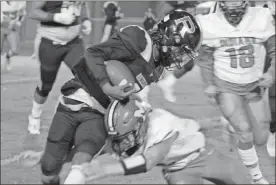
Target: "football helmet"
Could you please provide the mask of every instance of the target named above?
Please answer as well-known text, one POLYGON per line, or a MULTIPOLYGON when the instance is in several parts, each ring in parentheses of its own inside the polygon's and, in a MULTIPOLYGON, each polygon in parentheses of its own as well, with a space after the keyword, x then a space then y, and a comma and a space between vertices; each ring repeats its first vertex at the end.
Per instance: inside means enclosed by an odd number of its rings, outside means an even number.
POLYGON ((166 16, 155 25, 153 29, 149 30, 149 33, 154 43, 157 47, 161 58, 157 61, 159 65, 161 65, 170 69, 173 67, 177 67, 179 69, 192 59, 194 59, 198 50, 201 45, 202 40, 202 36, 201 29, 199 23, 195 19, 195 17, 181 9, 176 9, 166 16))
POLYGON ((125 102, 115 100, 110 104, 105 115, 105 127, 111 141, 113 150, 118 156, 123 157, 128 157, 135 153, 140 147, 143 143, 146 129, 145 119, 148 112, 143 108, 140 105, 136 100, 129 100, 129 99, 125 102))
POLYGON ((117 2, 115 1, 108 1, 104 3, 103 7, 103 11, 108 18, 112 17, 110 16, 114 17, 113 16, 117 19, 121 18, 122 16, 123 18, 123 14, 119 11, 121 11, 121 9, 117 2))
POLYGON ((234 26, 237 26, 240 22, 245 14, 249 5, 247 1, 219 1, 219 6, 224 15, 228 22, 234 26))

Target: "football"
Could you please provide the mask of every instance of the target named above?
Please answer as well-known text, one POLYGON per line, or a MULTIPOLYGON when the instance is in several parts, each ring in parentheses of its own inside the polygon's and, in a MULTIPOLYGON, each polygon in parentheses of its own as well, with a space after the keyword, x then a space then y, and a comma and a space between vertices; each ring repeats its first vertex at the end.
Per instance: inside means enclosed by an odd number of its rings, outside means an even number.
MULTIPOLYGON (((132 84, 133 86, 131 87, 134 87, 135 81, 135 79, 130 69, 122 62, 115 60, 110 60, 105 62, 106 64, 106 70, 111 83, 113 84, 111 85, 120 86, 125 85, 128 83, 132 84)), ((124 90, 126 91, 130 90, 128 88, 124 90)))

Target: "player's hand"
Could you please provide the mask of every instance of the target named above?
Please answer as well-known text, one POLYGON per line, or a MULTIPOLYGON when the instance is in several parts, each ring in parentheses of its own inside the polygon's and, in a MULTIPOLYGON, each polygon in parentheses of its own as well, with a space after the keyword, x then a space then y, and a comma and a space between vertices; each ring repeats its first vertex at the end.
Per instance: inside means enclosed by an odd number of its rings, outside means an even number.
POLYGON ((132 84, 127 84, 120 86, 113 86, 108 83, 107 83, 103 85, 102 88, 105 94, 106 94, 112 98, 116 99, 117 100, 123 100, 130 96, 132 94, 136 92, 136 90, 132 84))
POLYGON ((63 24, 68 25, 72 24, 76 19, 76 17, 73 13, 69 12, 65 12, 67 13, 58 13, 54 14, 54 20, 55 22, 63 24))
POLYGON ((92 22, 89 20, 85 20, 84 22, 83 20, 82 27, 82 31, 85 35, 89 35, 91 33, 92 27, 92 22))
POLYGON ((214 105, 216 104, 216 99, 217 91, 216 86, 212 85, 210 85, 204 90, 204 94, 208 97, 209 102, 214 105))
POLYGON ((265 72, 259 81, 259 86, 261 87, 268 88, 272 86, 274 82, 274 79, 272 74, 268 72, 266 74, 265 72))
POLYGON ((105 171, 102 167, 99 161, 100 160, 94 159, 89 163, 86 163, 82 165, 82 172, 84 173, 86 177, 86 181, 96 180, 101 178, 105 177, 105 171))

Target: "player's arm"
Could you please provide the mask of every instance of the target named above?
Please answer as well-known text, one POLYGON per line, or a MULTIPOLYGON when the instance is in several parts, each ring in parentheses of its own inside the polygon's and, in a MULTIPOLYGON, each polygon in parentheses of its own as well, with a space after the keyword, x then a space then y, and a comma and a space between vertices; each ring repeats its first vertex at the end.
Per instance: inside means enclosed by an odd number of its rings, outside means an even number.
POLYGON ((88 66, 89 71, 91 71, 96 79, 97 82, 101 87, 107 83, 109 83, 109 79, 107 74, 106 69, 104 62, 104 61, 111 60, 116 60, 123 61, 127 58, 132 57, 132 55, 126 48, 121 40, 117 39, 109 39, 109 40, 103 43, 92 46, 88 48, 87 49, 85 53, 86 62, 87 68, 88 66))
POLYGON ((156 144, 153 146, 149 148, 142 154, 116 161, 110 164, 105 164, 99 165, 100 169, 95 169, 95 165, 91 164, 92 165, 84 165, 83 171, 87 177, 87 180, 95 180, 101 178, 108 177, 106 176, 125 175, 132 175, 146 172, 150 170, 163 160, 168 153, 170 149, 172 144, 178 136, 178 132, 176 132, 170 137, 161 142, 156 144))
POLYGON ((210 47, 206 45, 203 45, 200 50, 199 53, 200 54, 196 57, 195 62, 200 68, 201 74, 203 81, 207 87, 214 84, 213 79, 213 63, 214 59, 213 58, 214 48, 210 47))
POLYGON ((33 1, 32 3, 32 7, 30 13, 27 15, 31 18, 40 22, 51 22, 53 21, 61 24, 68 25, 72 23, 76 18, 76 16, 70 12, 60 13, 52 13, 44 11, 43 8, 46 3, 46 1, 33 1))
POLYGON ((52 13, 50 13, 43 11, 43 8, 46 3, 46 1, 33 1, 32 3, 32 7, 29 13, 28 12, 28 17, 29 17, 38 21, 46 22, 53 21, 54 17, 54 14, 52 13))
POLYGON ((110 24, 105 24, 103 35, 101 41, 101 43, 107 41, 111 34, 112 30, 112 25, 110 24))
POLYGON ((268 61, 270 61, 270 66, 267 71, 269 73, 272 75, 273 79, 275 79, 275 35, 274 35, 270 37, 269 38, 266 42, 265 45, 267 53, 268 61))
POLYGON ((22 4, 19 9, 18 11, 17 22, 17 23, 20 27, 22 23, 25 19, 27 13, 26 12, 26 2, 22 2, 22 4))

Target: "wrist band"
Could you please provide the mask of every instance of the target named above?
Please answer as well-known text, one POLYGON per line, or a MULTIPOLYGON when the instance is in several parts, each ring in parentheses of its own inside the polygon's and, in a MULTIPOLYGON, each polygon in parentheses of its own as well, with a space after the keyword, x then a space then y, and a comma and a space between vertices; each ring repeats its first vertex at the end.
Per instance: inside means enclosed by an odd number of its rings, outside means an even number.
POLYGON ((125 175, 129 175, 143 173, 147 171, 146 162, 146 161, 145 157, 141 154, 134 157, 127 158, 120 161, 124 169, 125 173, 125 175))

